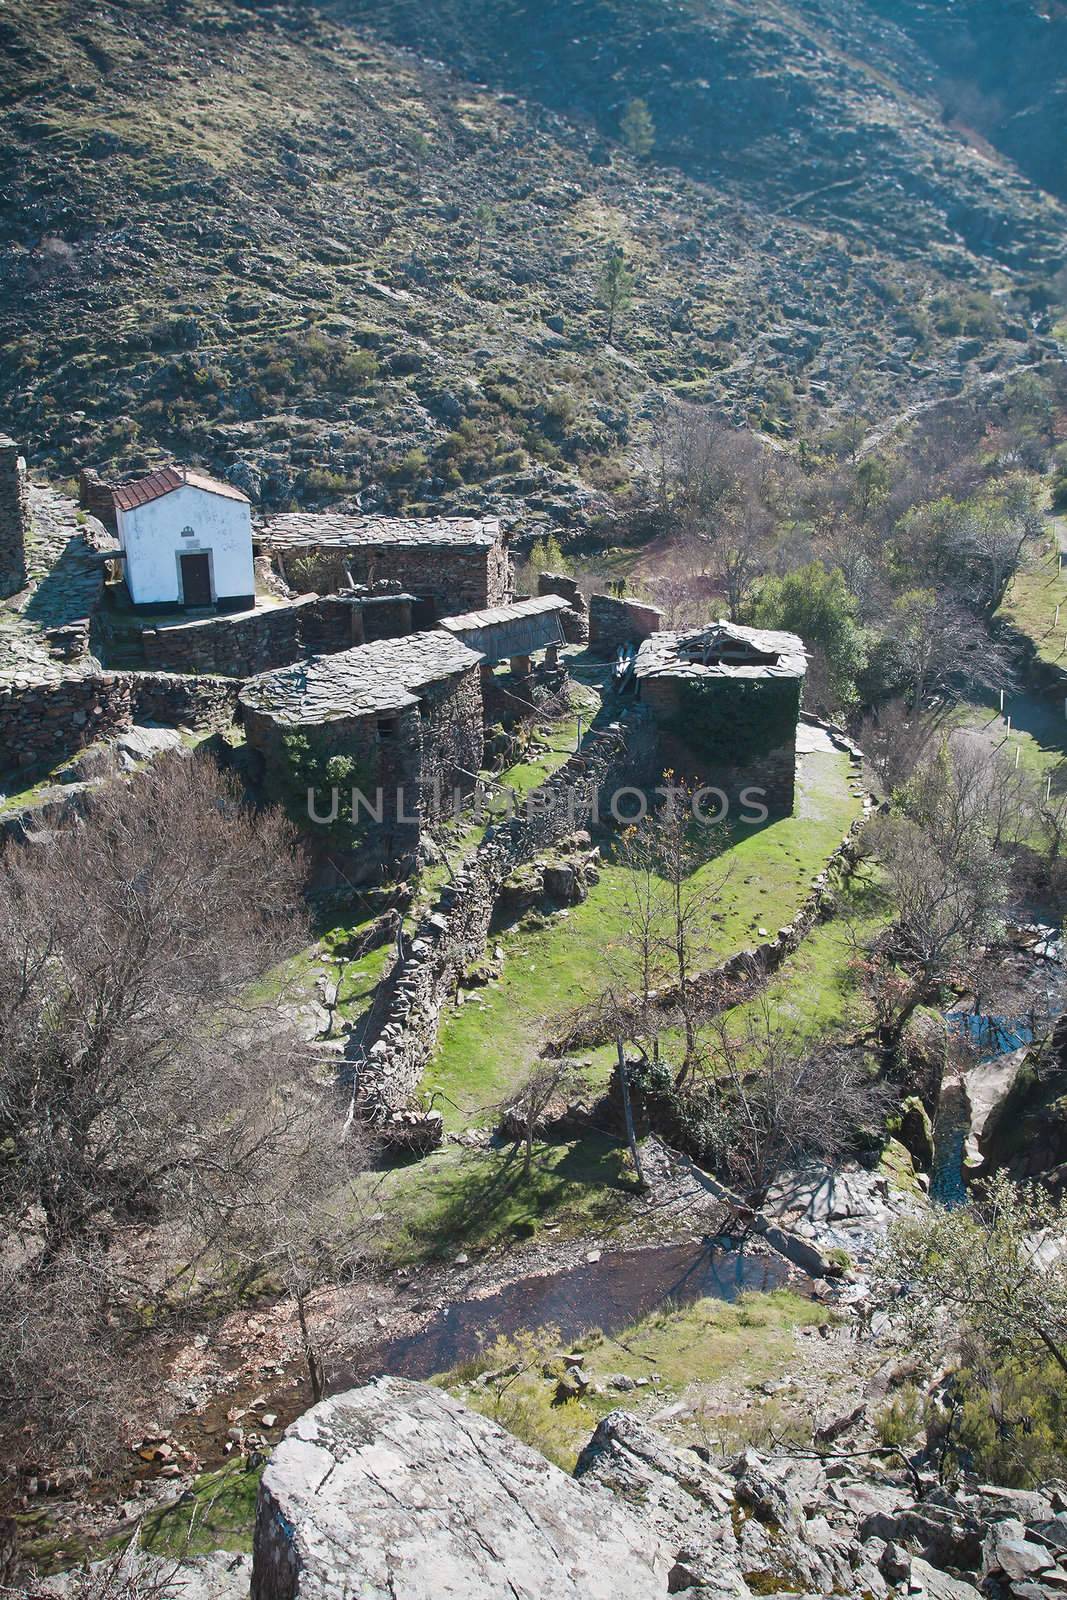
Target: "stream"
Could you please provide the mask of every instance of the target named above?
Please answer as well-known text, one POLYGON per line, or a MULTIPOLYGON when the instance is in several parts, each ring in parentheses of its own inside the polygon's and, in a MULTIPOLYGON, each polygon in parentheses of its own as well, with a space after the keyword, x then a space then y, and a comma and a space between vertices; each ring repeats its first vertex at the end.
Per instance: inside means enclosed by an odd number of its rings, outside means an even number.
MULTIPOLYGON (((422 1380, 448 1370, 491 1346, 498 1336, 553 1325, 563 1345, 568 1347, 596 1327, 609 1337, 661 1307, 688 1304, 707 1296, 731 1302, 744 1292, 761 1292, 791 1284, 803 1293, 809 1282, 778 1255, 722 1248, 708 1240, 690 1240, 677 1244, 606 1252, 569 1268, 518 1278, 491 1294, 447 1302, 415 1333, 369 1341, 329 1376, 328 1393, 337 1393, 385 1373, 422 1380)), ((226 1390, 186 1417, 177 1430, 196 1452, 204 1469, 221 1466, 227 1458, 227 1435, 234 1417, 241 1418, 258 1386, 246 1385, 243 1390, 226 1390)), ((281 1429, 313 1403, 302 1362, 290 1361, 285 1381, 268 1385, 264 1401, 276 1416, 274 1429, 281 1429)), ((157 1466, 143 1465, 137 1476, 155 1477, 157 1466)), ((417 1297, 420 1288, 416 1279, 410 1286, 417 1297)))
MULTIPOLYGON (((953 1036, 963 1046, 971 1068, 990 1063, 1025 1046, 1044 1033, 1064 1010, 1063 978, 1064 974, 1063 945, 1057 925, 1049 919, 1049 908, 1044 907, 1029 928, 1038 938, 1028 951, 1016 950, 1016 967, 1001 998, 1021 1008, 1003 1015, 958 1005, 944 1012, 951 1042, 953 1036)), ((934 1155, 930 1190, 931 1198, 949 1208, 964 1204, 968 1198, 963 1169, 966 1140, 970 1132, 971 1110, 963 1081, 949 1077, 941 1093, 933 1126, 934 1155)))
POLYGON ((708 1296, 730 1302, 743 1292, 775 1289, 795 1277, 782 1258, 723 1249, 704 1243, 691 1243, 609 1252, 567 1270, 518 1279, 490 1295, 448 1303, 419 1332, 365 1348, 356 1363, 334 1377, 330 1388, 340 1391, 382 1371, 423 1380, 474 1356, 500 1336, 549 1325, 557 1328, 564 1346, 596 1327, 610 1335, 668 1304, 683 1305, 708 1296))

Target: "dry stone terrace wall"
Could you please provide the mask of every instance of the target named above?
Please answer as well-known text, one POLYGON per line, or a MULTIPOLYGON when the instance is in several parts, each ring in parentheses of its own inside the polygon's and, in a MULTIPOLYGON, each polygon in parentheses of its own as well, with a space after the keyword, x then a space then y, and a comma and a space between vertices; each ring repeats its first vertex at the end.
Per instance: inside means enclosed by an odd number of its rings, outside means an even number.
POLYGON ((218 730, 233 721, 237 684, 223 679, 152 673, 88 671, 72 672, 60 679, 0 688, 0 782, 24 786, 34 774, 47 771, 96 741, 114 736, 138 723, 153 722, 199 730, 218 730))
POLYGON ((146 665, 160 670, 207 673, 243 679, 296 662, 306 655, 333 654, 365 642, 400 636, 411 631, 411 600, 407 595, 387 592, 380 595, 341 594, 322 596, 310 593, 283 604, 232 616, 219 615, 160 628, 145 627, 140 636, 146 665))
POLYGON ((18 684, 0 689, 0 780, 26 783, 33 772, 46 770, 101 738, 105 738, 133 725, 132 692, 129 675, 89 672, 68 674, 57 681, 18 684))
POLYGON ((358 1094, 367 1113, 382 1117, 409 1104, 436 1042, 441 1013, 466 971, 484 955, 493 908, 503 883, 516 866, 549 848, 590 821, 595 798, 625 759, 625 737, 621 728, 588 734, 581 748, 531 797, 526 810, 490 829, 471 861, 461 867, 417 930, 405 959, 397 962, 387 977, 381 1003, 375 1007, 380 1020, 376 1038, 365 1034, 366 1059, 358 1069, 358 1094))

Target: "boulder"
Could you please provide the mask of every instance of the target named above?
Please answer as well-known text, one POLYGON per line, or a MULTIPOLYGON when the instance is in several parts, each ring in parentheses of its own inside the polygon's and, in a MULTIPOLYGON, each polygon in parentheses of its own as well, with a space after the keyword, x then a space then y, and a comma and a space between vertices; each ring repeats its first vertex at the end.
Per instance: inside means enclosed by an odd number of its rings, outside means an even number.
POLYGON ((319 1403, 289 1428, 264 1474, 257 1513, 251 1600, 426 1600, 498 1600, 499 1595, 552 1595, 554 1600, 643 1600, 666 1591, 670 1562, 650 1528, 598 1485, 575 1482, 544 1458, 440 1389, 389 1376, 319 1403))
POLYGON ((982 1546, 982 1570, 984 1574, 1003 1574, 1010 1582, 1025 1582, 1038 1579, 1056 1566, 1055 1558, 1047 1549, 1027 1538, 1027 1531, 1024 1525, 1014 1518, 1006 1518, 987 1527, 982 1546))
POLYGON ((911 1563, 909 1593, 924 1596, 931 1600, 981 1600, 980 1591, 970 1583, 954 1577, 934 1567, 920 1557, 915 1557, 911 1563))

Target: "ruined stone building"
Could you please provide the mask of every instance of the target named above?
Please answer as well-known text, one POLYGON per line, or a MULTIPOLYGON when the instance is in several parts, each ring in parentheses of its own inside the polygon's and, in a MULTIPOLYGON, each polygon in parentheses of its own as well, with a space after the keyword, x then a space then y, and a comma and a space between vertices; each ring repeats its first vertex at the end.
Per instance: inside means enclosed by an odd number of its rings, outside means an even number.
POLYGON ((764 802, 773 813, 791 812, 794 798, 797 730, 807 658, 803 643, 795 634, 744 627, 720 620, 700 628, 679 632, 655 632, 641 644, 634 667, 637 696, 654 714, 656 757, 660 771, 671 769, 679 778, 720 788, 734 803, 744 787, 764 789, 764 802))
POLYGON ((274 516, 259 529, 258 543, 295 589, 316 588, 320 593, 340 591, 350 584, 365 585, 392 579, 413 596, 413 620, 416 627, 431 627, 440 617, 507 603, 511 597, 511 566, 499 518, 412 518, 300 512, 274 516))
POLYGON ((346 794, 353 786, 381 808, 379 819, 363 812, 364 831, 371 837, 373 828, 384 829, 397 855, 414 846, 422 825, 450 808, 454 790, 469 791, 483 759, 483 722, 479 667, 482 656, 442 629, 379 641, 269 672, 245 684, 238 701, 250 748, 261 753, 269 780, 299 796, 309 786, 325 791, 337 781, 346 794))

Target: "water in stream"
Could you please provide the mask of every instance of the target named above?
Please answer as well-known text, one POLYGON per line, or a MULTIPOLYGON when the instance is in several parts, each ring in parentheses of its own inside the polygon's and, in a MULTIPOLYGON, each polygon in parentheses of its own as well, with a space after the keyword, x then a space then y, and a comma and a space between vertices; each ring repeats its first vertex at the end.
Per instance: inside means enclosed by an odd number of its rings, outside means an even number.
POLYGON ((499 1335, 554 1324, 567 1345, 594 1327, 613 1334, 667 1303, 684 1304, 709 1296, 730 1302, 743 1292, 780 1287, 790 1275, 782 1258, 721 1249, 706 1243, 688 1243, 654 1248, 610 1252, 567 1270, 519 1279, 489 1296, 450 1303, 441 1309, 423 1329, 407 1337, 386 1341, 361 1351, 357 1363, 335 1378, 332 1388, 344 1389, 382 1371, 422 1380, 475 1355, 499 1335))

